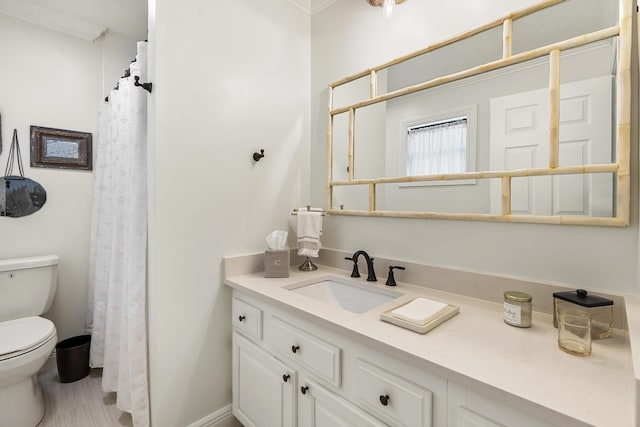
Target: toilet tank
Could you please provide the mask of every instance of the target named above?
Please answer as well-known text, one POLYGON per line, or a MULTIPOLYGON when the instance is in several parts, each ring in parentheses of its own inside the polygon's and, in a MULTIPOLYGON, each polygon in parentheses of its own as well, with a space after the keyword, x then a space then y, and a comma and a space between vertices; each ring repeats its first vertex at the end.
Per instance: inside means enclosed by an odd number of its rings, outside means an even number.
POLYGON ((42 256, 0 260, 0 321, 2 321, 31 316, 37 316, 47 312, 51 306, 57 285, 58 255, 46 255, 42 256))

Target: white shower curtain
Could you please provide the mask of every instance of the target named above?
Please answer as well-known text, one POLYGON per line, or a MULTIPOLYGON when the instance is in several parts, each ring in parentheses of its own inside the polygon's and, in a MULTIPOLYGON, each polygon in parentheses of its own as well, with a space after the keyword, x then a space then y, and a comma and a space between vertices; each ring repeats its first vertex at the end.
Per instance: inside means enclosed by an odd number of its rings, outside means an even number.
POLYGON ((146 304, 147 274, 147 93, 143 88, 134 86, 134 76, 139 76, 142 82, 147 82, 147 42, 139 42, 136 60, 130 67, 130 77, 119 79, 119 89, 111 92, 108 101, 101 105, 96 159, 90 261, 87 330, 91 332, 90 363, 92 367, 103 367, 102 387, 105 392, 117 392, 117 408, 132 414, 134 427, 149 426, 148 374, 146 304))

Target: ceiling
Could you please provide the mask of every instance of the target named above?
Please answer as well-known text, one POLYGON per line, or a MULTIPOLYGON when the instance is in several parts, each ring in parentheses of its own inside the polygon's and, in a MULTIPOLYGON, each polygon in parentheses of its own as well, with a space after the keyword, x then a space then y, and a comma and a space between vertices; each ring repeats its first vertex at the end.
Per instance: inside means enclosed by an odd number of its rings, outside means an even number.
MULTIPOLYGON (((147 8, 148 0, 0 0, 0 12, 16 18, 93 41, 106 31, 118 34, 134 40, 142 40, 147 39, 147 8)), ((287 0, 311 15, 331 5, 337 0, 287 0)))
POLYGON ((106 30, 136 40, 143 40, 147 38, 147 0, 0 0, 0 12, 19 19, 81 37, 91 39, 94 35, 86 35, 106 30), (88 27, 94 28, 93 33, 84 31, 88 27), (77 28, 79 34, 74 34, 77 28))

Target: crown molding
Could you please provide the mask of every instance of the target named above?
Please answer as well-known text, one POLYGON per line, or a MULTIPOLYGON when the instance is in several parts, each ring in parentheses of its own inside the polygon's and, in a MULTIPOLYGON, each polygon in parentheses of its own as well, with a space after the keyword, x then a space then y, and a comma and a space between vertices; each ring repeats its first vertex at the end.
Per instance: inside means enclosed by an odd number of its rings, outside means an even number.
POLYGON ((293 4, 302 10, 307 14, 312 15, 322 10, 335 2, 337 0, 288 0, 293 4))
POLYGON ((336 2, 336 0, 311 0, 312 5, 311 12, 312 15, 324 9, 332 4, 336 2))
POLYGON ((0 13, 4 14, 13 18, 28 22, 36 25, 60 32, 92 42, 104 34, 108 28, 103 25, 96 24, 85 19, 64 13, 51 7, 34 3, 28 0, 0 0, 0 13))
POLYGON ((311 0, 289 0, 289 2, 296 6, 303 11, 308 14, 312 13, 311 12, 311 0))

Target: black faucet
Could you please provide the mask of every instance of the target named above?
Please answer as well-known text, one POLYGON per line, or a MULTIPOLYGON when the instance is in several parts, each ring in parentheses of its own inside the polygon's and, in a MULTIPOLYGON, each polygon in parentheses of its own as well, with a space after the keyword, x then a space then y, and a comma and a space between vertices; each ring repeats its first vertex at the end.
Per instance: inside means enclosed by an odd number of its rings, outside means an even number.
POLYGON ((369 256, 364 250, 359 250, 354 253, 352 257, 345 257, 345 259, 350 260, 354 262, 353 270, 351 276, 352 277, 360 277, 358 266, 358 259, 360 255, 364 256, 367 264, 368 274, 367 281, 375 282, 377 279, 376 277, 373 263, 374 259, 369 256))

